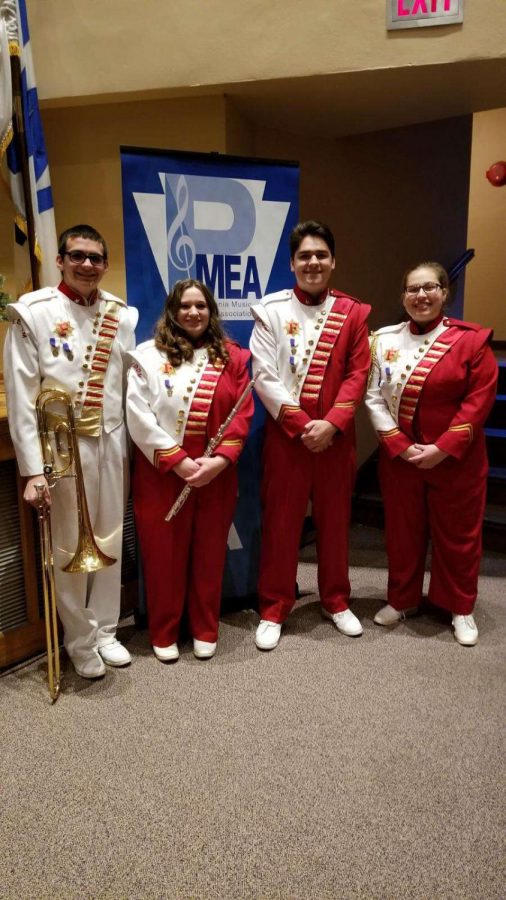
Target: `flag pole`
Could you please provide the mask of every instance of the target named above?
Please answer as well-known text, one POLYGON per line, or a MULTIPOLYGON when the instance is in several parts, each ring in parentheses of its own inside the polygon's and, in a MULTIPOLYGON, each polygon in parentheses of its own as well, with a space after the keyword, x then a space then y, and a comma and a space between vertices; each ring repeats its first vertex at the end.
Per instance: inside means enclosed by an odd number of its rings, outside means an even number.
POLYGON ((26 223, 32 285, 32 291, 40 288, 38 262, 35 254, 36 234, 30 182, 30 178, 23 110, 21 82, 21 67, 20 58, 16 53, 10 56, 11 71, 14 129, 13 140, 17 142, 25 204, 26 223))

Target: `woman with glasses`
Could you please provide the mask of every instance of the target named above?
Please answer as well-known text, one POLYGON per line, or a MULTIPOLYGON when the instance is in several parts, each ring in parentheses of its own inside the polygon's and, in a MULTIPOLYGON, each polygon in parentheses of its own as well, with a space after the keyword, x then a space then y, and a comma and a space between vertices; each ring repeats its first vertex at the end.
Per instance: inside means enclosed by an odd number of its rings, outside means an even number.
POLYGON ((180 624, 186 604, 195 657, 205 660, 213 656, 216 649, 223 573, 227 542, 237 498, 237 477, 235 465, 246 439, 253 410, 252 395, 247 396, 211 456, 203 455, 209 440, 214 437, 250 382, 246 364, 250 353, 225 338, 214 296, 203 283, 190 279, 175 283, 155 328, 155 338, 142 344, 130 355, 133 362, 128 374, 127 417, 130 434, 136 446, 133 482, 134 510, 142 554, 151 641, 156 658, 163 662, 177 661, 180 624), (166 516, 187 484, 193 488, 181 510, 167 522, 166 516))
POLYGON ((383 626, 393 625, 416 611, 421 602, 428 539, 433 543, 429 601, 451 613, 455 638, 461 645, 476 645, 479 633, 473 616, 481 554, 481 530, 485 504, 488 467, 483 426, 494 402, 498 370, 490 344, 491 329, 447 317, 444 311, 449 298, 449 278, 441 264, 429 261, 407 271, 402 281, 402 301, 408 319, 399 324, 382 328, 373 335, 371 350, 372 360, 366 404, 380 444, 379 472, 385 512, 386 543, 389 562, 388 603, 376 615, 374 621, 383 626))

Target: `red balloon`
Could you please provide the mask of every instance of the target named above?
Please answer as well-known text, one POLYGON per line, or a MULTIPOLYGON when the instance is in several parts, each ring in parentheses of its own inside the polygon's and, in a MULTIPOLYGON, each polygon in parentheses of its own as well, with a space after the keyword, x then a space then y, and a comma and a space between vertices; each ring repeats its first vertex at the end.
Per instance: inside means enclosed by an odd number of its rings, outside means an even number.
POLYGON ((502 186, 506 185, 506 161, 500 161, 491 165, 486 173, 486 177, 493 186, 502 186))

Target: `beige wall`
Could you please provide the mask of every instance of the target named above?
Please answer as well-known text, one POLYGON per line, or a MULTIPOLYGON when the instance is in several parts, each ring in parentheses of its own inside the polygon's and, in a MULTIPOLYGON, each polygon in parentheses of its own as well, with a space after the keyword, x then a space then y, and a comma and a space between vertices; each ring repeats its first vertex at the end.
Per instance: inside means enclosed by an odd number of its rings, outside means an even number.
MULTIPOLYGON (((336 236, 336 260, 335 285, 372 305, 370 324, 372 328, 400 320, 399 286, 404 268, 424 259, 437 259, 448 266, 466 249, 467 205, 471 127, 471 118, 465 117, 406 128, 389 130, 331 142, 290 137, 288 141, 279 133, 261 133, 256 136, 256 155, 301 160, 300 218, 316 217, 328 221, 336 236)), ((359 464, 365 460, 375 447, 377 440, 362 408, 357 417, 357 452, 359 464)))
MULTIPOLYGON (((104 233, 110 246, 111 266, 104 287, 125 296, 121 186, 119 148, 121 144, 208 152, 217 151, 301 161, 301 217, 317 216, 329 222, 337 237, 336 285, 372 304, 371 327, 377 327, 398 318, 398 286, 403 268, 423 257, 438 257, 448 265, 465 249, 470 127, 469 118, 449 120, 333 141, 288 136, 278 131, 256 131, 223 96, 201 98, 114 104, 44 110, 43 116, 53 184, 58 231, 79 220, 88 221, 104 233)), ((359 458, 363 460, 375 442, 365 424, 359 424, 359 458)))
POLYGON ((404 128, 394 129, 331 142, 290 137, 287 142, 280 133, 258 133, 255 146, 257 155, 301 160, 301 216, 321 218, 328 221, 337 236, 335 284, 372 304, 371 326, 377 327, 392 321, 399 315, 399 285, 403 271, 409 265, 428 258, 437 258, 445 265, 450 265, 466 248, 467 206, 471 128, 471 118, 465 117, 404 128))
POLYGON ((465 318, 493 327, 495 340, 506 340, 506 187, 493 187, 486 178, 485 173, 492 163, 506 159, 506 109, 500 109, 474 115, 470 190, 468 244, 476 250, 476 257, 469 265, 466 286, 465 318))
MULTIPOLYGON (((54 197, 56 226, 58 232, 77 222, 88 222, 104 234, 109 244, 111 263, 105 287, 121 296, 125 295, 121 184, 119 145, 129 145, 209 152, 225 152, 227 148, 227 122, 225 114, 226 102, 223 96, 109 104, 43 110, 42 115, 54 197)), ((0 271, 8 277, 6 289, 15 294, 13 273, 12 208, 6 191, 0 191, 0 271)), ((240 147, 240 128, 235 116, 230 126, 240 147)))
POLYGON ((223 97, 127 103, 53 110, 43 112, 48 154, 50 161, 58 231, 79 220, 92 223, 108 240, 111 262, 105 288, 125 297, 125 283, 123 241, 123 222, 119 147, 125 145, 184 150, 226 152, 225 102, 223 97))
POLYGON ((224 97, 207 97, 44 110, 43 117, 52 178, 58 231, 78 220, 89 221, 104 233, 110 246, 111 264, 106 286, 124 296, 125 292, 122 207, 119 150, 121 144, 208 152, 215 151, 301 161, 301 216, 317 216, 328 221, 336 232, 338 250, 336 284, 373 304, 372 327, 387 323, 397 312, 398 285, 402 271, 412 260, 434 256, 449 265, 465 248, 466 212, 469 142, 469 120, 464 118, 380 132, 336 141, 326 141, 255 130, 224 97))
POLYGON ((40 96, 45 99, 241 82, 370 69, 435 64, 463 60, 506 56, 506 13, 504 0, 483 0, 465 4, 465 25, 436 28, 416 28, 400 32, 385 31, 385 0, 312 0, 292 0, 288 3, 256 0, 141 0, 29 0, 30 25, 40 96))

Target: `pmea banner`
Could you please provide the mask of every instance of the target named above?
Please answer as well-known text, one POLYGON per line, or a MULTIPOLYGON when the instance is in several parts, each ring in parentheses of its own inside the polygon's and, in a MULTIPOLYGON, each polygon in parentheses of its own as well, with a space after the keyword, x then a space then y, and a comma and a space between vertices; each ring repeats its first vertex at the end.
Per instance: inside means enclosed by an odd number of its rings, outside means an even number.
MULTIPOLYGON (((244 346, 248 345, 252 324, 249 306, 264 295, 291 285, 294 281, 289 264, 288 236, 298 220, 299 167, 293 163, 208 154, 121 147, 121 154, 125 252, 128 302, 139 309, 138 343, 150 338, 167 294, 178 279, 196 278, 207 284, 216 297, 227 333, 244 346)), ((258 409, 248 443, 239 460, 239 499, 234 523, 229 538, 229 551, 224 586, 224 597, 243 597, 255 594, 260 532, 259 491, 262 411, 258 409)))
POLYGON ((249 305, 265 294, 280 289, 293 281, 289 268, 288 235, 298 219, 298 166, 288 163, 246 159, 216 154, 200 154, 122 147, 121 151, 125 246, 128 302, 138 307, 140 312, 139 341, 149 338, 166 296, 176 281, 187 278, 196 278, 205 282, 214 293, 229 332, 246 346, 251 328, 249 305))

